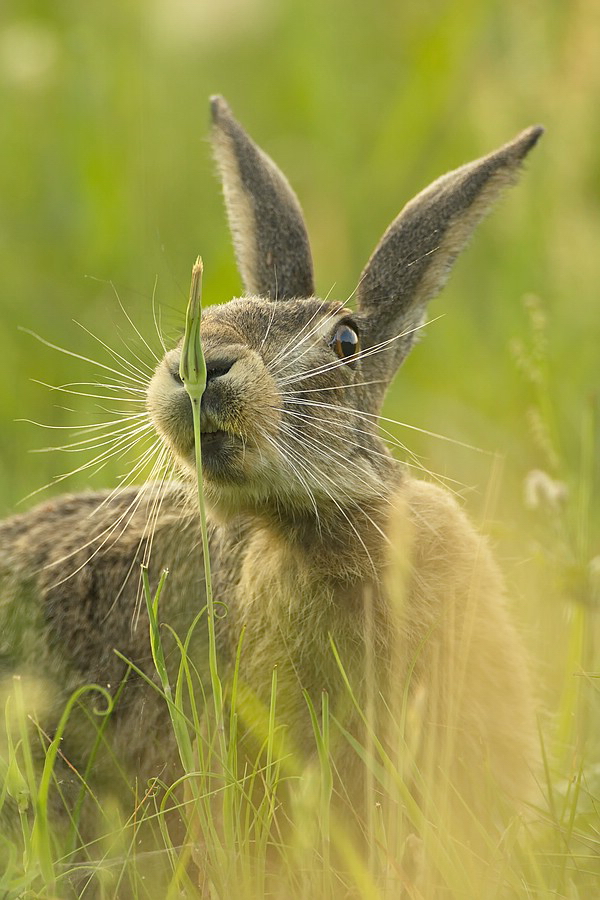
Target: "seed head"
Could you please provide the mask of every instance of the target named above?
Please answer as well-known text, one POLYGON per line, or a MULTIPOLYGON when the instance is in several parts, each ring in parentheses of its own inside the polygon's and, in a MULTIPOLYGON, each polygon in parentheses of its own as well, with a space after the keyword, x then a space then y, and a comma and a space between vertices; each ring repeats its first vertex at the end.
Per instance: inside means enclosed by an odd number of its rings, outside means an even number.
POLYGON ((199 401, 206 386, 206 365, 202 349, 200 337, 201 313, 202 315, 201 296, 203 265, 201 258, 198 257, 192 269, 192 274, 189 300, 186 315, 186 324, 181 356, 179 373, 182 381, 192 401, 199 401))

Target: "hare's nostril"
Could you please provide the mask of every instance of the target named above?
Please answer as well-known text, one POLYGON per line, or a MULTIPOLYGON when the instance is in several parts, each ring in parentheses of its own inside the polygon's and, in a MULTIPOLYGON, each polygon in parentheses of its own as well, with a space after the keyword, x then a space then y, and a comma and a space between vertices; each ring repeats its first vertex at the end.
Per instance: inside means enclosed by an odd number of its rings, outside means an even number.
POLYGON ((207 385, 212 379, 220 377, 228 373, 236 361, 236 357, 221 357, 223 358, 207 359, 207 385))
MULTIPOLYGON (((212 380, 228 373, 236 361, 236 357, 221 357, 207 360, 207 384, 212 380)), ((183 382, 180 375, 179 364, 179 360, 177 363, 169 367, 170 375, 178 386, 183 386, 183 382)))

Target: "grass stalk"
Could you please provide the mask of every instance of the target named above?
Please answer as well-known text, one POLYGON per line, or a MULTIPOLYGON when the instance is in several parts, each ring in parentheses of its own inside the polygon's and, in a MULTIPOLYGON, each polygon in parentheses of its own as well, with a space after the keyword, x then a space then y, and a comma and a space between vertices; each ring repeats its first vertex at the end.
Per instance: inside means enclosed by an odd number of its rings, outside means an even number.
POLYGON ((199 256, 192 269, 192 275, 189 301, 186 314, 186 324, 180 362, 180 376, 191 401, 193 416, 198 505, 200 518, 208 620, 209 652, 209 666, 215 717, 215 726, 219 735, 219 742, 223 760, 227 757, 223 724, 223 691, 218 671, 215 626, 215 607, 212 586, 208 532, 202 473, 201 428, 201 400, 207 383, 207 370, 201 343, 200 331, 202 312, 201 295, 203 264, 199 256))

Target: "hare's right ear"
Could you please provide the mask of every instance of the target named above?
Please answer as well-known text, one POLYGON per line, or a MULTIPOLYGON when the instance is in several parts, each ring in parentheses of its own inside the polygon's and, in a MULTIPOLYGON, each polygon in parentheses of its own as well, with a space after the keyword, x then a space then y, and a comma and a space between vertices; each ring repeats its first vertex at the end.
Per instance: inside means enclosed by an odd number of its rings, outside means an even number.
POLYGON ((390 380, 412 345, 416 330, 422 322, 428 301, 441 290, 456 259, 467 243, 473 231, 505 188, 515 182, 524 158, 537 142, 544 130, 541 126, 533 126, 496 151, 441 177, 409 202, 387 230, 373 253, 362 274, 357 291, 357 303, 365 339, 362 344, 366 349, 384 343, 385 352, 365 355, 363 366, 385 383, 390 380))
POLYGON ((311 297, 314 293, 313 268, 308 238, 300 205, 296 196, 285 177, 271 159, 254 143, 235 119, 223 97, 216 96, 211 99, 214 150, 222 180, 226 207, 239 270, 246 290, 250 294, 277 299, 290 299, 294 297, 311 297))

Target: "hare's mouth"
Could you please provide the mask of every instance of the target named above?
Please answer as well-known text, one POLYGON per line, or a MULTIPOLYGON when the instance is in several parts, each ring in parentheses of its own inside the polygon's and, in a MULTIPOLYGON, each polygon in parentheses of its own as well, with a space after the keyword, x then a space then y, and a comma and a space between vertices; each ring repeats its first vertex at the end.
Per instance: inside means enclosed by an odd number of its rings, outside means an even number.
POLYGON ((221 428, 215 425, 203 422, 201 429, 201 448, 203 469, 209 477, 224 478, 228 480, 235 477, 240 461, 240 455, 243 455, 243 440, 239 435, 221 428))
POLYGON ((208 431, 201 431, 201 446, 203 454, 207 451, 214 453, 232 446, 234 436, 230 433, 223 430, 216 429, 208 431))

